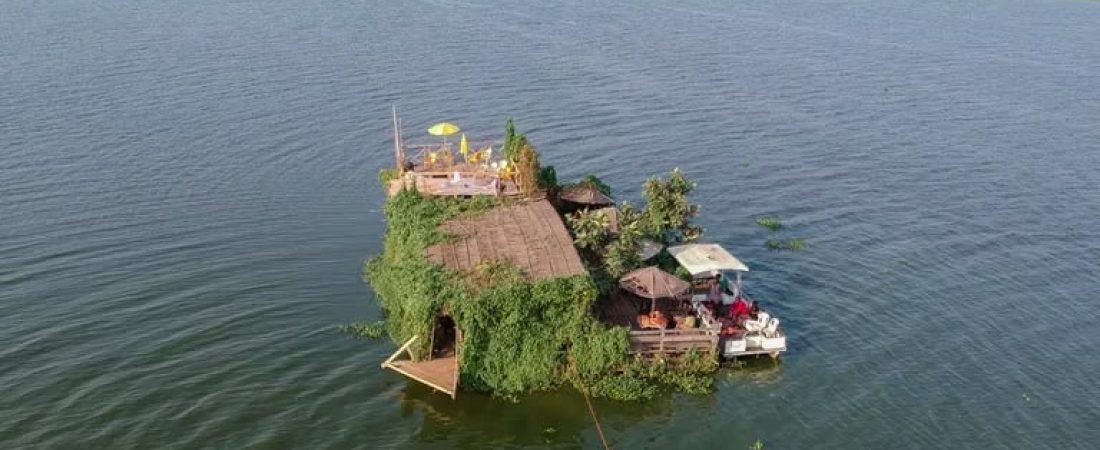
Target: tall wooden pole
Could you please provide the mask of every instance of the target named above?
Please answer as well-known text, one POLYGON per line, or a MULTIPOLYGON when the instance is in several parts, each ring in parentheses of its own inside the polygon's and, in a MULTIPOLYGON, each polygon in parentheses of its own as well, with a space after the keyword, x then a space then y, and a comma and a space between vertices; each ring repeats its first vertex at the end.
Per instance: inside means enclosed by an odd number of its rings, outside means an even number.
POLYGON ((396 106, 393 104, 392 109, 394 128, 395 161, 398 175, 403 175, 403 165, 398 120, 396 112, 396 106))

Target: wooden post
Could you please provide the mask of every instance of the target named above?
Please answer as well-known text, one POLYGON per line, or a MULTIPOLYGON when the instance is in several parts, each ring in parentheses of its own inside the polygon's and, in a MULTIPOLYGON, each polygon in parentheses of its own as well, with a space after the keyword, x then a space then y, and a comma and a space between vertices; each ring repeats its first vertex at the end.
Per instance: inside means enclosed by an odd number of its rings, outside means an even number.
POLYGON ((429 349, 428 356, 427 360, 432 360, 434 355, 433 356, 434 348, 434 340, 436 328, 438 321, 438 317, 436 317, 433 323, 430 339, 429 349))
POLYGON ((665 329, 661 327, 660 331, 659 340, 659 352, 662 356, 662 358, 664 353, 665 337, 665 329))
POLYGON ((382 367, 386 367, 394 360, 403 352, 405 352, 412 343, 417 340, 417 336, 413 336, 402 346, 396 351, 386 360, 382 363, 382 367))
POLYGON ((394 128, 395 163, 398 175, 403 175, 404 166, 403 153, 401 147, 400 127, 395 105, 392 108, 394 128))
POLYGON ((460 351, 462 340, 462 331, 455 326, 455 331, 456 335, 454 355, 455 361, 455 365, 453 387, 451 396, 453 401, 456 397, 459 380, 459 371, 460 351))

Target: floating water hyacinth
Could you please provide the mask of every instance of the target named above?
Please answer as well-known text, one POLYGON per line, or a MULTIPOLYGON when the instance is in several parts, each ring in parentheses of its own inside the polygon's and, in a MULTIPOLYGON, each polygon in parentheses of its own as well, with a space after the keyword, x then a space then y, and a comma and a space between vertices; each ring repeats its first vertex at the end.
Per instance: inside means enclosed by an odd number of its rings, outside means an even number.
POLYGON ((774 216, 766 216, 755 219, 757 224, 772 231, 777 231, 782 228, 782 224, 778 218, 774 216))

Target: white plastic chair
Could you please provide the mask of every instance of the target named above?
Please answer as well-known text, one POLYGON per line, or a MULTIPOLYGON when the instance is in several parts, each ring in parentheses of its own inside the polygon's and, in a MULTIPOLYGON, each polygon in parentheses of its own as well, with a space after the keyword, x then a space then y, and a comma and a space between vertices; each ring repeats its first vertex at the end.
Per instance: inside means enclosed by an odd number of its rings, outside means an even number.
POLYGON ((779 325, 779 320, 776 318, 771 318, 766 325, 763 330, 765 337, 774 337, 778 329, 779 325))
POLYGON ((742 325, 746 332, 753 333, 761 331, 764 327, 764 323, 760 321, 756 320, 745 320, 742 325))

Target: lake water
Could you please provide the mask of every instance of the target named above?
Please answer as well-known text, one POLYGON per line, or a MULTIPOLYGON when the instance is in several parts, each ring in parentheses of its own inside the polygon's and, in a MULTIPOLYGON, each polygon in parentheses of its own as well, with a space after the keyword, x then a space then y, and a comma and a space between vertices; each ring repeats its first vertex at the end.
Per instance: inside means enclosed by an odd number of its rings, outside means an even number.
POLYGON ((514 404, 468 393, 455 402, 378 367, 394 345, 343 336, 335 325, 380 317, 370 291, 360 280, 361 261, 380 250, 383 196, 375 175, 392 161, 390 107, 400 108, 410 141, 436 120, 456 121, 475 139, 501 136, 505 117, 512 116, 564 179, 601 173, 620 199, 639 200, 642 181, 679 165, 696 181, 708 239, 722 243, 749 263, 748 289, 785 319, 791 349, 779 365, 763 360, 743 370, 721 372, 712 396, 667 395, 648 403, 596 402, 609 439, 616 448, 746 448, 758 438, 769 448, 1097 448, 1100 431, 1100 104, 1100 3, 1085 1, 574 1, 548 2, 430 1, 6 0, 0 11, 0 448, 406 448, 597 447, 600 442, 581 398, 570 390, 529 396, 514 404), (762 244, 773 235, 753 221, 771 213, 783 219, 779 238, 806 238, 803 252, 770 252, 762 244))

